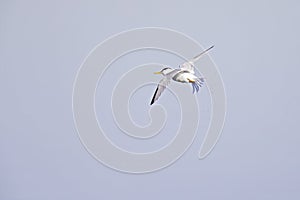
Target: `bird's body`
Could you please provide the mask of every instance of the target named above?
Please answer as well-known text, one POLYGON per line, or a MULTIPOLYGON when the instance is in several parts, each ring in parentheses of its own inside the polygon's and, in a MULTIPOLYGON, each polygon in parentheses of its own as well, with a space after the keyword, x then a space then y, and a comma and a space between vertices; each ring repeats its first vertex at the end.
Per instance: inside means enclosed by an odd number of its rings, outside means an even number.
POLYGON ((196 62, 201 56, 202 55, 212 48, 214 47, 212 45, 211 47, 207 49, 195 57, 191 60, 180 65, 178 69, 173 69, 169 67, 164 67, 161 71, 154 73, 157 74, 162 74, 164 77, 159 83, 157 87, 153 97, 150 104, 151 105, 159 98, 161 94, 172 79, 172 80, 183 83, 191 83, 193 88, 193 94, 195 91, 198 92, 200 87, 202 87, 203 83, 204 83, 204 79, 196 76, 194 70, 194 62, 196 62))
POLYGON ((187 83, 194 82, 196 81, 198 77, 194 75, 195 74, 188 72, 190 71, 181 70, 172 77, 172 80, 183 83, 187 83))

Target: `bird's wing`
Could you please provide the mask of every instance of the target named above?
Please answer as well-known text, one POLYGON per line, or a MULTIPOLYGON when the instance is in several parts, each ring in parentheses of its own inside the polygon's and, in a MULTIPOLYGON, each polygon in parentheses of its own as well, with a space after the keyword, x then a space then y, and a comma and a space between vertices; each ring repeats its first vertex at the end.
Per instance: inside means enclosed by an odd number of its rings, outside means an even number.
POLYGON ((198 59, 199 61, 199 58, 215 46, 212 46, 210 47, 199 54, 190 60, 180 65, 180 69, 188 71, 191 73, 194 73, 194 64, 198 59))
POLYGON ((162 93, 165 89, 168 84, 169 84, 170 80, 170 78, 168 77, 166 77, 162 79, 159 83, 152 98, 150 105, 151 105, 160 97, 162 93))
POLYGON ((188 61, 184 63, 179 66, 181 70, 187 71, 194 74, 194 63, 190 61, 188 61))

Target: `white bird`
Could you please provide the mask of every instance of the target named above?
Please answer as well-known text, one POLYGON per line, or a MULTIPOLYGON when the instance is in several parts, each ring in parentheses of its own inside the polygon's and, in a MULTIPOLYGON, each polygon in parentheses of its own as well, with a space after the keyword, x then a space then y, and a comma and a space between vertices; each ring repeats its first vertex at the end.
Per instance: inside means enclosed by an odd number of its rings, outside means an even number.
POLYGON ((213 45, 193 58, 191 60, 184 63, 179 66, 179 69, 173 69, 169 67, 164 67, 161 71, 157 72, 154 73, 157 74, 162 74, 165 78, 161 79, 157 87, 150 104, 151 105, 159 98, 166 87, 170 82, 172 78, 175 81, 183 83, 191 83, 193 88, 193 94, 195 91, 198 92, 200 86, 201 88, 204 82, 204 78, 197 77, 195 74, 194 67, 194 63, 204 54, 214 47, 213 45))

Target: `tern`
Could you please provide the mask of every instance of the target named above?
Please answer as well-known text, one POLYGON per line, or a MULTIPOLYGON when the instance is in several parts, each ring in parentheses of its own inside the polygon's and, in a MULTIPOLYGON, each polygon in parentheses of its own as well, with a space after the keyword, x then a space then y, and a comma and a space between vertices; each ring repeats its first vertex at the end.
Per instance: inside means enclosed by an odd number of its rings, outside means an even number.
POLYGON ((178 69, 173 69, 169 67, 164 67, 161 71, 153 73, 156 74, 162 74, 165 78, 161 79, 156 89, 150 104, 151 105, 156 101, 158 100, 164 90, 170 82, 171 80, 183 83, 192 83, 193 93, 198 92, 200 87, 202 87, 202 86, 204 82, 204 78, 195 76, 194 66, 195 62, 203 55, 215 46, 211 46, 190 60, 180 65, 178 69))

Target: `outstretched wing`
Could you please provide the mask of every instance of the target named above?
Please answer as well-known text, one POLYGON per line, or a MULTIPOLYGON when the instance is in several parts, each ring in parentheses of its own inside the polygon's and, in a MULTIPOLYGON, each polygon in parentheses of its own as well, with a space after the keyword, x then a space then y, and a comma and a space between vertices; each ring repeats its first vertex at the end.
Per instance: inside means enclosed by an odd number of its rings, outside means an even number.
POLYGON ((199 54, 190 60, 180 65, 180 69, 184 70, 189 71, 189 72, 194 74, 194 63, 198 60, 199 60, 200 57, 214 47, 215 46, 212 46, 210 47, 199 54))
POLYGON ((156 89, 150 104, 151 105, 160 97, 162 93, 165 89, 168 84, 169 84, 170 80, 168 77, 166 77, 162 79, 159 83, 156 89))

